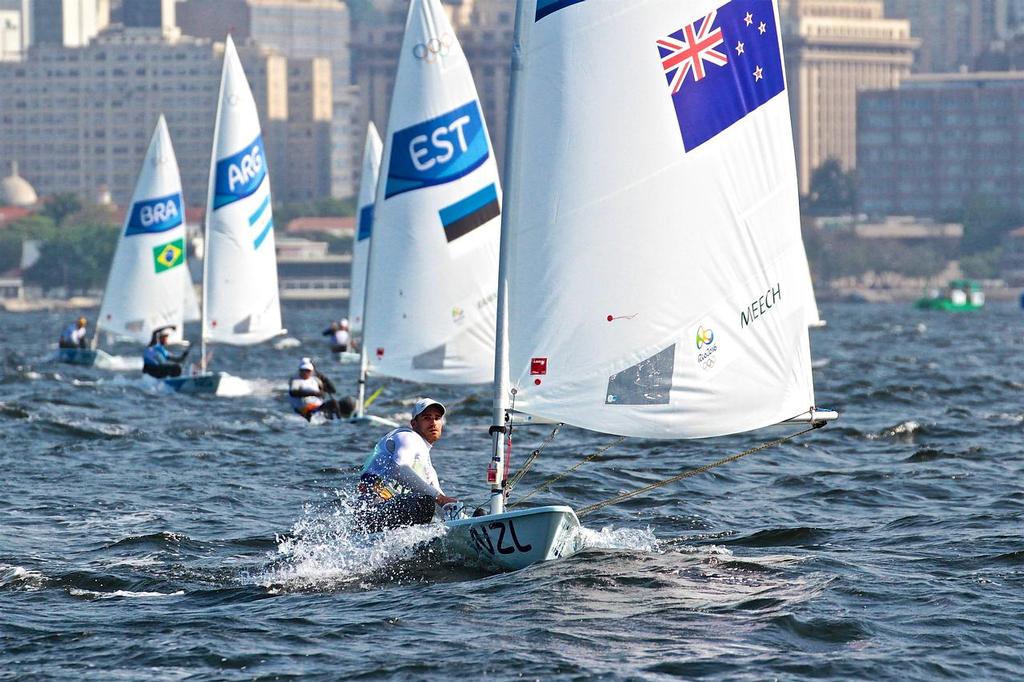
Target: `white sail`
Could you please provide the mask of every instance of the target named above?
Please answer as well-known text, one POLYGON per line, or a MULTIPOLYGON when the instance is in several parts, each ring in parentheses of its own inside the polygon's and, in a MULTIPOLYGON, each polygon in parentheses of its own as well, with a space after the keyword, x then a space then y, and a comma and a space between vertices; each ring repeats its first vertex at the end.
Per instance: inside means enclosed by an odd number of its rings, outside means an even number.
POLYGON ((353 334, 361 334, 363 323, 363 310, 366 287, 367 267, 374 215, 374 202, 380 167, 383 145, 377 130, 372 121, 368 125, 364 151, 358 201, 357 228, 354 237, 350 284, 349 310, 350 328, 353 334))
POLYGON ((521 64, 513 112, 516 140, 510 143, 511 171, 503 252, 508 291, 508 382, 515 395, 498 398, 525 413, 603 432, 642 437, 693 438, 739 432, 770 425, 808 412, 814 404, 807 327, 808 278, 799 222, 798 194, 777 12, 771 0, 633 0, 530 0, 521 3, 519 45, 521 64))
POLYGON ((201 320, 201 312, 195 286, 190 277, 188 277, 185 283, 185 290, 184 295, 185 299, 184 318, 184 322, 196 322, 201 320))
POLYGON ((493 377, 495 309, 501 192, 493 153, 470 69, 448 19, 438 0, 411 0, 394 89, 375 204, 364 325, 364 345, 377 373, 408 380, 446 384, 486 383, 493 377))
POLYGON ((152 137, 135 188, 112 263, 99 314, 98 327, 115 336, 147 344, 154 329, 170 325, 176 326, 171 338, 180 339, 185 315, 185 288, 191 284, 186 259, 186 240, 181 182, 176 158, 165 120, 161 114, 152 137))
POLYGON ((244 345, 259 343, 282 333, 269 176, 256 105, 232 40, 229 35, 226 41, 218 113, 214 136, 209 185, 204 270, 204 312, 203 339, 211 342, 244 345))

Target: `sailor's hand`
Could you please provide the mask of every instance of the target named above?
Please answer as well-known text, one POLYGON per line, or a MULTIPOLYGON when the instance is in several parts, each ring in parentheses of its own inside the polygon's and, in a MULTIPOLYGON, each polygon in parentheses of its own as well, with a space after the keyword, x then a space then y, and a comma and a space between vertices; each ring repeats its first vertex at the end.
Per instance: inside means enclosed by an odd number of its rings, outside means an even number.
POLYGON ((458 502, 458 498, 447 496, 443 494, 440 494, 435 497, 436 504, 439 506, 443 506, 450 503, 458 502))

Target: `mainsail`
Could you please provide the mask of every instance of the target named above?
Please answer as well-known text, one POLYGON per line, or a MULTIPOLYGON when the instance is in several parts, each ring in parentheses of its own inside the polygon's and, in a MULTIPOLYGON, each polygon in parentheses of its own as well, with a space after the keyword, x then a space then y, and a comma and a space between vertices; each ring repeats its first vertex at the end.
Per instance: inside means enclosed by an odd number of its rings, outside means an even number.
POLYGON ((156 125, 135 188, 111 266, 99 314, 97 329, 101 328, 109 334, 147 344, 155 328, 175 325, 172 337, 180 340, 186 313, 186 291, 192 285, 186 261, 186 236, 184 207, 179 170, 165 119, 161 114, 156 125))
POLYGON ((807 325, 810 281, 800 231, 797 183, 777 13, 772 0, 635 0, 531 0, 519 4, 514 116, 502 261, 508 291, 507 332, 508 374, 498 373, 498 402, 528 414, 602 432, 651 438, 698 438, 747 431, 811 413, 814 402, 807 325))
POLYGON ((375 372, 412 381, 447 384, 486 383, 493 377, 494 328, 501 192, 493 153, 470 69, 450 23, 438 0, 411 0, 401 51, 375 201, 364 319, 364 354, 369 354, 375 372))
POLYGON ((232 39, 228 35, 226 42, 209 182, 204 269, 203 341, 238 345, 256 344, 283 333, 281 322, 269 174, 255 102, 232 39))
POLYGON ((352 334, 360 334, 363 326, 363 311, 365 299, 367 267, 374 215, 374 202, 380 167, 383 146, 377 130, 372 121, 368 125, 364 151, 358 199, 358 211, 356 232, 354 237, 350 284, 349 316, 352 334))

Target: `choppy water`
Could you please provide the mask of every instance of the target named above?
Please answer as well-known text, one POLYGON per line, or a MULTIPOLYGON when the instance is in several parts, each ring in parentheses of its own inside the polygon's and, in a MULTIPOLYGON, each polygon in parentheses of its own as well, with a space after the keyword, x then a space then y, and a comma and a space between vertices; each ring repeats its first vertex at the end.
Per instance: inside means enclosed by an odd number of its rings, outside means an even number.
MULTIPOLYGON (((287 410, 283 381, 301 354, 324 355, 320 331, 331 314, 328 310, 286 309, 286 324, 303 343, 295 348, 218 349, 214 365, 251 381, 229 399, 165 395, 133 373, 80 369, 45 362, 65 314, 0 314, 0 677, 143 679, 290 677, 350 678, 731 679, 1018 679, 1024 675, 1024 404, 1024 313, 1007 305, 965 315, 916 312, 905 306, 825 306, 828 329, 812 332, 819 403, 842 410, 842 421, 813 435, 585 518, 588 550, 570 559, 492 577, 455 565, 430 545, 431 528, 405 530, 388 548, 367 546, 350 536, 339 495, 381 430, 337 424, 307 424, 287 410)), ((628 441, 555 486, 550 497, 581 506, 752 446, 751 436, 700 442, 628 441)), ((452 405, 446 437, 434 451, 446 489, 470 498, 483 489, 489 394, 444 389, 434 394, 452 405)), ((566 428, 523 484, 523 491, 608 443, 612 438, 566 428)), ((421 388, 394 382, 375 405, 376 413, 401 419, 421 388)), ((339 383, 353 379, 353 366, 329 371, 339 383)))

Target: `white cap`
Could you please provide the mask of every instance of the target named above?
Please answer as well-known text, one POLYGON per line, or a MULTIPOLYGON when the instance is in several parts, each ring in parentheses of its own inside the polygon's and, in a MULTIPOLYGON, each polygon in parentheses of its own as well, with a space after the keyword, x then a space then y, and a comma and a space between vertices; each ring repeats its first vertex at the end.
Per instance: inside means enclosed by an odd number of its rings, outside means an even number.
POLYGON ((300 360, 299 366, 299 370, 307 370, 314 371, 314 366, 310 358, 305 357, 300 360))
POLYGON ((339 324, 342 329, 346 328, 349 326, 349 322, 348 318, 345 318, 341 319, 339 324))
POLYGON ((436 405, 441 409, 442 417, 445 413, 446 409, 443 404, 430 398, 421 398, 416 401, 413 408, 412 417, 414 420, 428 408, 436 405))

